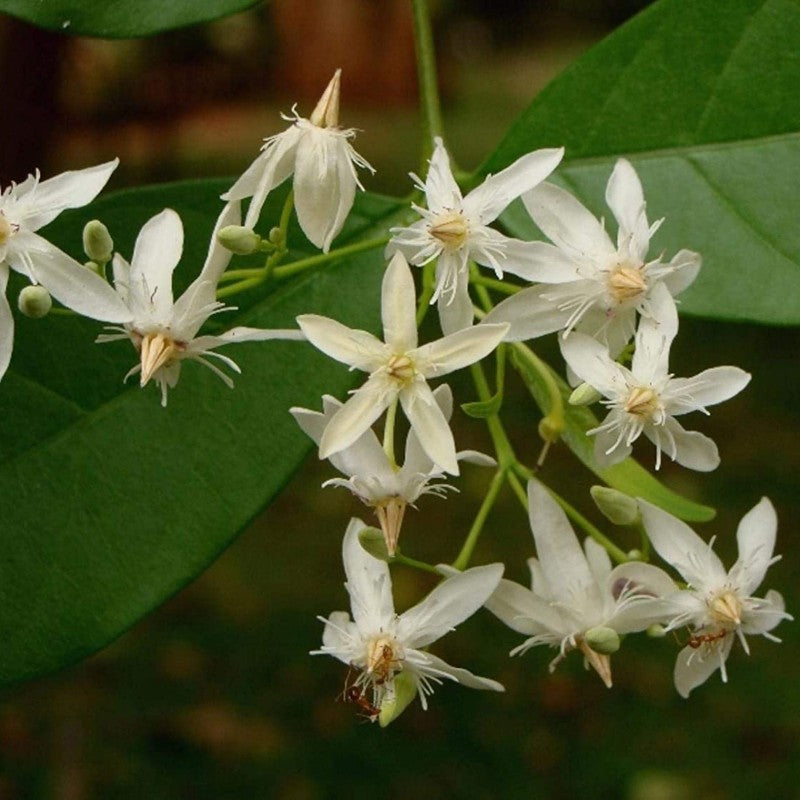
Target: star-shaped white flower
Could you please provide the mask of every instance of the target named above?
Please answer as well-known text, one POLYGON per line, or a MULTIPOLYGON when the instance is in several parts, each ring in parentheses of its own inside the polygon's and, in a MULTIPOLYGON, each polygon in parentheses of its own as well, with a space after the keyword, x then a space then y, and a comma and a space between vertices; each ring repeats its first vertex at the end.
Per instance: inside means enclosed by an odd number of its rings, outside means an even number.
POLYGON ((412 265, 421 266, 437 258, 436 279, 437 283, 432 302, 437 302, 443 332, 448 334, 470 326, 473 320, 473 310, 468 291, 468 264, 470 260, 493 269, 500 279, 506 271, 532 281, 548 280, 552 269, 541 257, 542 243, 521 241, 507 237, 488 226, 514 199, 543 181, 558 165, 564 153, 563 148, 541 149, 525 155, 497 174, 486 178, 482 184, 463 197, 451 171, 448 155, 441 138, 437 137, 425 184, 412 174, 419 188, 425 192, 427 208, 412 206, 423 218, 409 227, 391 229, 394 236, 387 248, 387 256, 400 250, 412 265))
POLYGON ((636 332, 635 349, 630 369, 614 361, 605 346, 589 336, 575 333, 562 340, 561 349, 568 366, 580 379, 596 389, 605 398, 603 402, 610 412, 600 426, 587 432, 595 436, 595 457, 601 466, 620 462, 631 453, 631 445, 642 433, 656 445, 656 470, 660 467, 662 451, 675 461, 690 469, 708 471, 715 469, 720 461, 716 444, 702 433, 686 431, 674 417, 697 410, 707 414, 706 407, 727 400, 745 388, 751 376, 740 368, 725 366, 708 369, 691 378, 674 378, 668 371, 669 349, 678 329, 678 318, 672 299, 664 285, 653 289, 651 303, 657 317, 643 317, 636 332))
MULTIPOLYGON (((347 488, 366 505, 375 509, 386 541, 387 549, 390 555, 395 554, 406 506, 413 505, 419 497, 426 494, 442 497, 456 488, 443 482, 445 475, 424 451, 414 430, 410 429, 406 442, 405 457, 401 467, 392 464, 372 429, 367 429, 352 445, 330 456, 331 465, 348 478, 334 478, 325 482, 322 486, 341 486, 347 488)), ((323 397, 323 413, 301 408, 291 408, 290 412, 306 434, 318 445, 329 422, 342 406, 338 400, 327 395, 323 397)), ((433 390, 433 396, 447 422, 451 418, 453 401, 451 389, 445 383, 433 390)), ((475 451, 457 452, 457 459, 485 466, 493 466, 497 463, 491 457, 475 451)))
POLYGON ((726 662, 735 638, 739 639, 745 652, 750 654, 745 635, 759 635, 776 642, 781 641, 769 632, 784 619, 793 619, 785 610, 783 597, 772 589, 762 598, 751 596, 763 580, 769 566, 781 558, 773 556, 777 526, 775 509, 766 497, 743 517, 737 529, 738 559, 728 573, 712 549, 713 539, 707 544, 684 523, 666 512, 639 499, 644 526, 656 552, 682 575, 690 588, 665 596, 667 630, 688 626, 692 628, 689 643, 679 652, 673 676, 677 690, 684 698, 719 668, 723 681, 727 681, 726 662))
POLYGON ((377 709, 394 700, 396 676, 411 676, 423 707, 427 708, 426 696, 432 693, 434 684, 450 679, 470 688, 504 691, 503 686, 496 681, 477 676, 464 669, 453 667, 424 649, 476 612, 494 590, 503 572, 501 563, 476 567, 443 580, 428 596, 415 606, 399 615, 395 612, 388 564, 368 554, 359 543, 359 531, 365 527, 359 519, 352 519, 343 540, 343 559, 353 619, 344 611, 333 612, 328 619, 320 618, 325 624, 322 648, 311 654, 329 654, 360 672, 355 685, 372 691, 372 705, 377 709))
POLYGON ((5 293, 9 275, 9 267, 22 274, 33 283, 42 285, 64 305, 85 316, 108 322, 124 322, 130 319, 130 312, 108 283, 73 259, 36 233, 66 209, 82 207, 92 201, 105 185, 118 164, 116 160, 86 169, 66 172, 42 182, 38 172, 19 184, 12 184, 0 193, 0 378, 5 373, 11 357, 14 331, 13 318, 5 293))
POLYGON ((512 655, 525 652, 531 647, 544 644, 559 648, 559 654, 550 664, 551 673, 570 650, 579 649, 607 686, 612 686, 609 654, 619 646, 618 635, 643 630, 661 618, 662 610, 654 599, 675 592, 675 584, 663 571, 651 565, 638 562, 624 563, 612 569, 608 553, 594 540, 586 539, 583 552, 565 514, 543 485, 532 479, 528 484, 529 516, 538 558, 528 559, 532 575, 531 591, 504 578, 486 604, 487 608, 512 629, 530 638, 511 651, 512 655), (616 646, 602 647, 599 643, 607 644, 613 639, 616 646))
POLYGON ((244 223, 245 227, 252 229, 258 220, 268 193, 293 174, 294 203, 300 225, 308 240, 327 253, 332 241, 339 233, 353 204, 356 187, 363 189, 356 172, 355 166, 375 171, 355 150, 348 141, 356 135, 355 129, 342 129, 338 125, 341 70, 337 70, 308 120, 300 116, 293 110, 292 116, 283 116, 293 124, 283 132, 266 139, 260 155, 222 198, 228 202, 252 197, 244 223))
POLYGON ((387 267, 382 284, 382 315, 385 343, 366 331, 351 329, 329 318, 315 315, 303 315, 296 318, 304 334, 313 345, 334 359, 369 373, 370 377, 331 418, 321 437, 319 456, 324 459, 349 447, 398 399, 429 459, 447 473, 458 475, 458 467, 454 440, 447 421, 434 398, 426 379, 442 376, 473 363, 488 355, 499 343, 507 329, 506 325, 480 325, 455 333, 423 346, 418 347, 414 281, 403 255, 397 252, 387 267))
POLYGON ((534 222, 554 244, 541 243, 541 258, 551 264, 549 277, 536 279, 547 285, 528 288, 498 304, 489 317, 492 322, 506 321, 512 324, 507 339, 515 341, 533 338, 555 331, 564 331, 564 336, 577 329, 606 343, 613 355, 617 355, 634 334, 637 313, 659 319, 649 302, 655 286, 664 284, 673 296, 683 291, 695 278, 702 262, 698 253, 681 249, 670 262, 663 262, 660 256, 647 261, 651 238, 663 220, 648 224, 642 186, 632 165, 626 159, 618 159, 607 185, 606 200, 619 226, 616 245, 599 220, 568 192, 552 184, 543 183, 521 197, 534 222))
POLYGON ((240 368, 230 358, 214 351, 218 346, 236 342, 276 339, 304 339, 297 330, 266 330, 243 327, 236 327, 220 335, 196 336, 200 328, 212 314, 233 309, 216 300, 217 284, 232 255, 216 241, 219 228, 239 222, 239 203, 232 203, 225 207, 217 221, 206 260, 199 275, 177 300, 173 300, 172 275, 183 252, 183 225, 176 211, 167 208, 144 224, 137 238, 130 265, 117 252, 113 260, 114 284, 119 297, 128 309, 132 320, 121 327, 109 327, 117 333, 99 335, 96 341, 105 342, 128 338, 137 350, 140 360, 125 377, 139 373, 142 388, 152 379, 160 386, 163 407, 167 402, 168 389, 177 385, 183 359, 198 361, 210 369, 231 388, 234 382, 207 358, 214 357, 238 373, 240 368))

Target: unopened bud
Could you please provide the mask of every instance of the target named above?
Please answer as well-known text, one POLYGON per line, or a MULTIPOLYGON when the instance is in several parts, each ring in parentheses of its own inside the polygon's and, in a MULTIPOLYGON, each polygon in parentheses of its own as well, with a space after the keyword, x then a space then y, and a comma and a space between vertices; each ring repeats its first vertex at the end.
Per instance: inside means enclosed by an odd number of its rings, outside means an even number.
POLYGON ((408 671, 401 671, 394 676, 394 693, 385 695, 380 710, 379 721, 380 727, 386 727, 393 721, 400 716, 417 695, 417 682, 412 673, 408 671))
POLYGON ((23 288, 18 297, 18 307, 21 313, 28 317, 35 319, 42 318, 48 314, 52 306, 52 300, 48 291, 42 285, 30 285, 23 288))
POLYGON ((646 558, 643 552, 637 548, 635 548, 628 551, 626 555, 629 561, 645 561, 646 558))
POLYGON ((568 401, 570 405, 579 406, 587 406, 595 403, 603 397, 596 389, 587 383, 581 383, 571 394, 568 401))
POLYGON ((611 628, 603 626, 598 626, 588 630, 585 635, 585 640, 589 647, 597 653, 604 655, 610 655, 619 650, 620 644, 620 637, 618 633, 611 628))
POLYGON ((613 523, 617 525, 632 525, 639 521, 640 515, 636 501, 628 495, 610 487, 596 485, 591 487, 590 493, 596 505, 603 515, 613 523))
POLYGON ((655 623, 646 628, 646 635, 651 638, 663 638, 667 632, 665 628, 661 624, 655 623))
POLYGON ((261 237, 252 230, 243 226, 233 225, 223 227, 218 233, 217 238, 220 244, 228 250, 239 255, 248 255, 253 253, 259 248, 261 241, 261 237))
POLYGON ((559 438, 563 429, 563 425, 554 420, 548 415, 541 419, 538 425, 538 432, 541 438, 548 444, 556 442, 559 438))
POLYGON ((363 549, 375 558, 384 561, 389 561, 390 559, 384 535, 382 531, 372 527, 364 527, 359 532, 359 541, 363 549))
POLYGON ((89 221, 84 227, 83 232, 83 245, 85 253, 90 260, 99 264, 104 264, 111 260, 114 248, 113 240, 106 226, 97 219, 89 221))
POLYGON ((269 242, 275 245, 279 245, 283 243, 284 239, 284 234, 280 227, 275 226, 271 228, 269 232, 268 237, 269 242))

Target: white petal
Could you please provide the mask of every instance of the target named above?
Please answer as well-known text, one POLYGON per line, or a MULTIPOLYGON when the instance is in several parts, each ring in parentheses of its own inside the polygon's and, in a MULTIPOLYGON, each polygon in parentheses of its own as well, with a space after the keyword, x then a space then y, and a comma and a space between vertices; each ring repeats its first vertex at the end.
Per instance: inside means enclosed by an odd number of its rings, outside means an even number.
POLYGON ((751 634, 760 635, 770 631, 785 619, 791 620, 794 618, 785 612, 785 603, 780 593, 774 590, 770 590, 763 599, 755 598, 748 598, 745 616, 742 623, 741 629, 744 634, 751 634))
POLYGON ((206 351, 226 344, 253 341, 284 340, 299 341, 305 341, 305 336, 301 331, 292 329, 262 329, 239 326, 218 335, 208 335, 195 338, 190 343, 190 349, 196 351, 206 351))
POLYGON ((232 257, 232 252, 225 248, 219 243, 217 235, 222 228, 231 225, 239 225, 241 221, 241 210, 239 201, 231 201, 224 206, 216 221, 212 232, 206 259, 196 282, 207 281, 216 286, 222 274, 227 267, 232 257))
POLYGON ((612 570, 612 564, 608 552, 599 544, 594 540, 587 537, 584 541, 584 550, 587 562, 596 583, 600 586, 605 585, 612 570))
POLYGON ((669 612, 670 608, 661 598, 673 595, 678 591, 677 585, 663 570, 652 565, 639 562, 628 562, 617 566, 611 571, 606 584, 607 590, 616 600, 621 600, 607 624, 619 633, 625 633, 643 630, 655 623, 667 624, 670 620, 669 612))
POLYGON ((720 560, 709 546, 683 522, 665 511, 639 498, 638 502, 642 515, 644 527, 656 552, 668 563, 674 567, 694 589, 701 591, 714 589, 724 584, 727 574, 720 560))
POLYGON ((669 263, 673 271, 664 278, 663 282, 673 296, 678 295, 688 287, 696 278, 702 263, 700 254, 687 250, 681 250, 673 257, 669 263))
POLYGON ((503 579, 485 604, 487 609, 513 630, 527 636, 531 636, 546 632, 559 635, 564 628, 565 622, 552 604, 531 591, 514 582, 503 579))
POLYGON ((384 364, 387 359, 386 349, 383 343, 367 331, 349 328, 330 318, 317 315, 307 314, 297 317, 297 323, 309 341, 322 352, 336 360, 363 371, 372 372, 384 364))
POLYGON ((777 528, 777 517, 774 507, 767 498, 763 497, 758 504, 743 517, 737 529, 737 539, 739 558, 731 570, 730 576, 742 595, 751 595, 761 583, 772 560, 777 528))
POLYGON ((550 288, 546 286, 535 286, 523 290, 502 301, 488 313, 481 324, 509 323, 509 329, 504 337, 504 341, 522 341, 535 338, 563 329, 569 320, 570 312, 560 310, 554 302, 545 296, 550 288))
POLYGON ((597 262, 605 260, 616 253, 616 249, 600 222, 570 193, 552 184, 544 183, 521 196, 523 203, 536 224, 554 244, 579 261, 597 262))
POLYGON ((589 606, 592 600, 599 601, 598 587, 576 536, 565 514, 544 486, 534 479, 528 482, 529 518, 541 569, 554 598, 569 607, 581 609, 589 606))
POLYGON ((14 321, 12 312, 6 296, 6 291, 9 274, 8 266, 0 265, 0 379, 8 369, 13 349, 14 329, 14 321))
POLYGON ((619 159, 616 163, 608 182, 606 190, 606 202, 611 209, 619 225, 619 235, 620 245, 625 240, 631 239, 630 247, 634 256, 642 261, 648 252, 650 235, 646 215, 644 214, 645 204, 641 183, 631 164, 625 159, 619 159))
POLYGON ((121 323, 130 321, 132 314, 116 291, 103 279, 36 234, 29 234, 39 240, 39 247, 27 253, 35 273, 36 279, 61 303, 84 316, 108 322, 121 323))
POLYGON ((357 182, 351 162, 347 140, 337 132, 331 132, 324 129, 310 126, 298 143, 293 187, 295 206, 299 223, 307 238, 324 252, 328 252, 332 241, 340 231, 353 204, 357 182))
MULTIPOLYGON (((428 474, 435 466, 420 443, 418 434, 412 427, 407 437, 402 471, 409 474, 428 474)), ((435 389, 432 394, 447 423, 452 416, 453 404, 452 392, 447 384, 442 384, 435 389)))
POLYGON ((459 470, 456 455, 454 439, 446 418, 437 404, 429 387, 425 381, 421 380, 400 391, 400 399, 403 409, 425 452, 434 464, 450 474, 459 475, 459 470))
POLYGON ((752 375, 737 367, 729 366, 722 366, 706 370, 691 378, 685 379, 672 379, 664 396, 669 414, 679 415, 722 402, 736 395, 748 385, 752 375))
POLYGON ((666 302, 658 309, 663 315, 660 320, 652 317, 641 317, 635 338, 635 350, 631 364, 631 372, 640 384, 658 384, 669 372, 669 356, 671 344, 678 330, 677 314, 672 297, 663 286, 658 286, 664 292, 658 292, 659 297, 666 298, 666 302), (671 305, 672 313, 668 310, 671 305))
POLYGON ((729 654, 734 637, 730 635, 721 640, 719 644, 715 642, 707 646, 703 645, 699 648, 686 647, 681 650, 677 658, 674 671, 674 680, 676 689, 682 697, 687 698, 692 690, 705 682, 711 674, 723 665, 729 654))
POLYGON ((365 551, 359 542, 359 533, 365 526, 361 520, 353 518, 349 524, 343 540, 342 551, 344 567, 347 579, 347 588, 350 595, 353 618, 360 632, 367 635, 378 633, 394 616, 394 610, 389 569, 385 562, 375 558, 365 551))
POLYGON ((442 331, 446 336, 473 326, 474 314, 473 304, 469 292, 469 279, 466 273, 457 273, 455 280, 454 293, 440 293, 437 302, 437 308, 442 331))
POLYGON ((532 189, 547 177, 558 165, 564 154, 564 148, 539 149, 523 156, 497 174, 488 176, 484 181, 464 198, 463 208, 470 218, 475 219, 484 225, 496 219, 500 214, 515 198, 532 189))
POLYGON ((50 222, 65 209, 82 207, 90 202, 99 194, 118 165, 119 159, 85 169, 66 172, 37 184, 22 221, 27 229, 34 231, 50 222))
POLYGON ((172 275, 181 257, 183 249, 183 228, 181 220, 177 213, 171 209, 166 209, 147 221, 138 234, 131 263, 130 279, 132 284, 139 284, 143 278, 150 303, 157 318, 165 321, 169 319, 173 308, 172 275))
POLYGON ((337 651, 330 653, 345 663, 349 663, 353 639, 358 636, 357 626, 351 621, 348 613, 343 611, 337 611, 331 613, 326 622, 323 632, 323 647, 330 651, 337 651))
POLYGON ((414 652, 413 667, 423 674, 449 678, 469 688, 501 692, 505 690, 502 684, 494 680, 475 675, 466 669, 454 667, 430 653, 421 651, 414 652))
MULTIPOLYGON (((575 262, 560 249, 549 243, 537 241, 528 242, 502 236, 504 258, 497 259, 503 271, 520 277, 528 281, 554 284, 574 281, 581 278, 575 262)), ((485 263, 475 256, 478 263, 485 263)))
POLYGON ((426 378, 438 377, 467 366, 483 358, 493 351, 502 340, 508 329, 506 324, 482 324, 477 325, 449 335, 421 347, 409 354, 412 358, 418 371, 426 378))
MULTIPOLYGON (((593 454, 598 467, 605 468, 621 462, 631 454, 633 448, 627 442, 624 436, 620 438, 620 427, 616 427, 608 429, 599 429, 594 435, 595 439, 593 454)), ((613 417, 624 417, 626 412, 611 411, 601 424, 601 428, 613 417)))
POLYGON ((678 463, 690 469, 703 472, 713 471, 719 466, 720 460, 717 446, 710 438, 696 431, 686 431, 674 418, 668 417, 663 426, 646 424, 642 432, 659 448, 678 463))
POLYGON ((449 158, 441 137, 435 137, 434 141, 435 145, 425 183, 425 189, 427 205, 432 212, 437 213, 443 210, 457 210, 462 208, 462 196, 453 176, 450 166, 449 158))
POLYGON ((470 569, 460 574, 449 577, 437 586, 426 598, 400 616, 397 629, 398 637, 409 647, 416 648, 425 647, 442 636, 476 612, 486 601, 499 584, 503 571, 503 564, 491 564, 470 569))
POLYGON ((385 343, 389 345, 394 353, 401 354, 417 347, 416 302, 416 294, 413 277, 409 267, 402 253, 398 252, 392 258, 386 269, 382 284, 381 308, 385 343))
POLYGON ((320 441, 319 458, 325 459, 351 445, 369 428, 388 406, 392 399, 392 390, 382 375, 371 377, 362 387, 355 392, 330 421, 320 441))
POLYGON ((565 338, 561 338, 559 342, 563 356, 576 375, 606 397, 614 397, 622 395, 626 390, 625 369, 612 360, 606 348, 594 339, 581 333, 574 332, 565 338))
POLYGON ((126 260, 118 253, 114 253, 112 261, 112 270, 114 283, 114 287, 123 302, 128 306, 130 294, 130 266, 126 260))

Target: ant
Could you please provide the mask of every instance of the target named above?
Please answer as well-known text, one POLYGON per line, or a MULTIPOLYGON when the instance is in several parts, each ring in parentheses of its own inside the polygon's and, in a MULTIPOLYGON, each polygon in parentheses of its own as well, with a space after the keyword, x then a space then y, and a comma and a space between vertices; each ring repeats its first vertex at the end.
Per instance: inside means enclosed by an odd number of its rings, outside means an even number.
POLYGON ((372 722, 376 721, 380 713, 380 708, 371 703, 365 695, 365 690, 354 683, 350 683, 352 668, 348 670, 348 672, 341 697, 345 702, 357 705, 361 710, 365 718, 372 722))
POLYGON ((724 629, 716 633, 706 634, 695 634, 691 636, 688 641, 688 646, 694 649, 700 648, 703 644, 707 644, 722 639, 727 635, 728 631, 724 630, 724 629))

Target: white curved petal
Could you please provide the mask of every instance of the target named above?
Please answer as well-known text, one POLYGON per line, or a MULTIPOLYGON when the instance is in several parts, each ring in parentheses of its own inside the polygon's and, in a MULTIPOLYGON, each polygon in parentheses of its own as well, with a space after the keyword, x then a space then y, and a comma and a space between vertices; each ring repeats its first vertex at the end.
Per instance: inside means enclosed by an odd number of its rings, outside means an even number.
POLYGON ((683 466, 697 471, 706 472, 712 471, 719 466, 720 460, 718 449, 715 443, 708 437, 696 431, 686 431, 675 419, 668 417, 663 426, 646 424, 643 430, 644 434, 659 448, 670 457, 683 466))
POLYGON ((453 294, 440 293, 437 302, 437 309, 442 331, 446 336, 472 327, 474 320, 474 313, 473 304, 469 292, 469 280, 467 274, 457 273, 455 280, 455 285, 453 294))
POLYGON ((402 253, 396 252, 386 269, 382 283, 381 309, 385 343, 391 347, 393 353, 402 354, 417 347, 416 302, 416 292, 413 277, 409 267, 402 253))
POLYGON ((624 241, 630 240, 629 247, 635 257, 643 260, 649 247, 650 232, 645 213, 645 202, 641 183, 632 165, 625 159, 619 159, 616 163, 608 182, 606 190, 606 202, 611 209, 619 225, 619 244, 622 245, 624 241))
POLYGON ((141 229, 137 237, 131 262, 130 280, 132 284, 139 284, 143 278, 150 305, 157 320, 167 322, 170 318, 173 307, 172 275, 181 257, 183 249, 183 225, 177 213, 171 209, 164 209, 161 213, 149 219, 141 229))
POLYGON ((612 360, 605 346, 585 334, 574 332, 565 338, 561 338, 559 342, 563 356, 571 368, 580 379, 593 387, 605 397, 617 397, 626 391, 625 369, 612 360))
POLYGON ((499 584, 503 571, 503 564, 491 564, 466 570, 462 573, 446 578, 430 594, 414 607, 400 615, 397 628, 397 635, 408 647, 415 648, 425 647, 441 637, 476 612, 486 601, 499 584))
POLYGON ((487 609, 513 630, 527 636, 534 636, 544 632, 559 636, 564 636, 565 623, 561 616, 553 605, 533 592, 512 581, 502 579, 493 593, 484 604, 487 609))
MULTIPOLYGON (((623 437, 621 440, 619 429, 602 429, 593 434, 595 438, 593 453, 595 461, 599 467, 604 468, 619 463, 631 455, 632 448, 623 437)), ((618 412, 612 411, 603 422, 603 426, 611 416, 619 416, 618 412)))
POLYGON ((217 235, 222 228, 231 225, 239 225, 241 221, 241 205, 239 201, 231 201, 224 206, 216 221, 212 232, 207 255, 204 263, 196 282, 208 281, 215 286, 231 260, 232 252, 220 244, 217 235))
POLYGON ((112 271, 115 291, 119 294, 120 298, 126 305, 130 305, 129 301, 130 297, 130 266, 126 260, 118 253, 114 253, 112 260, 112 271))
MULTIPOLYGON (((524 241, 502 236, 502 257, 498 261, 504 272, 512 274, 531 282, 538 282, 552 284, 570 282, 581 278, 574 261, 556 246, 545 242, 535 241, 524 241)), ((486 263, 475 256, 475 260, 482 264, 486 263)))
POLYGON ((612 569, 611 560, 607 551, 597 542, 589 537, 584 540, 584 553, 591 572, 597 585, 602 587, 607 582, 612 569))
POLYGON ((352 445, 381 415, 392 400, 393 394, 392 388, 381 374, 370 378, 361 388, 354 392, 348 400, 329 422, 320 441, 319 458, 324 459, 352 445))
POLYGON ((769 499, 763 497, 757 505, 745 514, 737 527, 738 560, 731 569, 730 578, 736 585, 742 595, 751 595, 761 583, 772 560, 777 530, 777 518, 775 510, 769 499))
POLYGON ((82 315, 98 320, 116 323, 123 323, 131 320, 132 314, 119 295, 106 281, 36 234, 29 234, 39 240, 39 247, 34 251, 27 252, 35 273, 36 280, 64 305, 82 315))
POLYGON ((413 664, 412 668, 425 675, 448 678, 455 681, 468 688, 501 692, 505 691, 503 685, 494 680, 475 675, 466 669, 454 667, 430 653, 417 650, 413 655, 413 664))
POLYGON ((297 322, 309 342, 331 358, 363 371, 373 372, 387 361, 387 353, 384 344, 374 336, 366 331, 350 328, 328 317, 310 314, 297 316, 297 322))
POLYGON ((553 597, 568 607, 581 609, 599 601, 598 587, 583 551, 565 514, 544 486, 535 479, 528 482, 529 519, 541 568, 553 597))
POLYGON ((328 252, 332 241, 340 231, 353 204, 357 182, 346 138, 337 132, 333 132, 314 126, 308 129, 298 143, 293 187, 295 208, 300 226, 308 239, 324 252, 328 252))
POLYGON ((600 262, 614 256, 617 251, 600 222, 570 193, 553 184, 543 183, 521 196, 523 202, 531 217, 536 224, 554 244, 579 261, 600 262))
POLYGON ((118 165, 119 158, 112 161, 81 170, 68 171, 40 183, 36 186, 20 222, 29 230, 34 231, 50 222, 65 209, 82 207, 90 202, 99 194, 118 165))
POLYGON ((301 331, 290 329, 261 329, 238 326, 218 335, 208 335, 195 338, 189 344, 189 349, 196 351, 206 351, 227 344, 251 341, 285 340, 296 341, 305 341, 305 336, 301 331))
POLYGON ((671 260, 669 264, 672 270, 668 275, 664 277, 663 282, 673 296, 680 294, 695 280, 702 264, 702 259, 699 253, 685 249, 679 251, 671 260))
POLYGON ((678 588, 674 581, 660 568, 640 562, 628 562, 617 566, 611 571, 606 583, 606 591, 618 601, 614 613, 607 624, 619 633, 640 631, 656 623, 668 624, 674 616, 674 609, 662 599, 678 592, 678 588))
POLYGON ((323 646, 328 653, 335 656, 345 663, 349 663, 355 639, 360 638, 357 627, 347 612, 341 611, 331 612, 329 617, 325 622, 325 627, 323 631, 323 646))
POLYGON ((460 209, 462 205, 462 197, 461 192, 453 177, 448 154, 440 137, 434 137, 434 150, 429 163, 429 168, 425 183, 425 192, 428 209, 435 213, 439 213, 443 210, 453 210, 460 209))
POLYGON ((484 181, 464 198, 463 209, 471 219, 476 219, 482 226, 496 219, 500 214, 515 198, 532 189, 550 175, 560 162, 564 153, 564 148, 548 148, 534 151, 523 156, 497 174, 488 176, 484 181))
POLYGON ((686 647, 681 650, 677 658, 674 670, 674 680, 676 689, 682 697, 687 698, 692 690, 704 683, 713 672, 722 667, 730 652, 734 637, 730 635, 725 637, 720 644, 703 645, 699 648, 686 647))
POLYGON ((419 348, 411 354, 417 369, 425 378, 439 377, 472 364, 488 355, 499 345, 508 329, 507 324, 482 324, 453 333, 419 348))
POLYGON ((342 550, 343 562, 347 580, 346 586, 351 599, 351 608, 354 620, 360 632, 366 635, 376 634, 394 618, 394 608, 389 570, 387 563, 375 558, 365 551, 359 540, 359 533, 365 526, 361 520, 353 517, 348 526, 343 541, 342 550))
POLYGON ((661 558, 674 567, 692 587, 700 591, 713 590, 724 584, 727 574, 721 562, 708 544, 707 544, 683 522, 665 511, 639 498, 638 502, 641 512, 644 526, 654 548, 661 558))
MULTIPOLYGON (((435 466, 421 445, 416 431, 412 427, 407 436, 402 472, 410 474, 429 474, 435 466)), ((452 391, 447 384, 442 384, 433 391, 433 396, 445 419, 448 424, 452 415, 453 405, 452 391)))
POLYGON ((685 379, 673 379, 664 394, 668 412, 673 415, 679 415, 722 402, 736 395, 748 385, 752 376, 740 368, 731 366, 722 366, 706 370, 691 378, 685 379))
POLYGON ((6 296, 6 292, 9 275, 8 267, 0 264, 0 379, 4 375, 8 368, 12 356, 14 333, 14 321, 12 312, 6 296))
POLYGON ((437 404, 429 387, 424 381, 417 381, 410 387, 403 388, 400 393, 400 399, 403 409, 425 452, 434 464, 443 470, 453 475, 459 475, 454 439, 446 418, 437 404))
POLYGON ((784 600, 781 594, 774 590, 770 590, 763 599, 757 598, 749 598, 746 604, 746 610, 742 624, 741 629, 744 634, 751 634, 760 635, 770 631, 785 619, 792 620, 792 616, 786 613, 784 600))
POLYGON ((482 324, 508 323, 510 328, 504 337, 504 341, 522 341, 539 337, 563 329, 569 320, 570 312, 559 309, 557 305, 546 296, 549 290, 548 286, 535 286, 523 290, 502 301, 487 314, 482 324))

